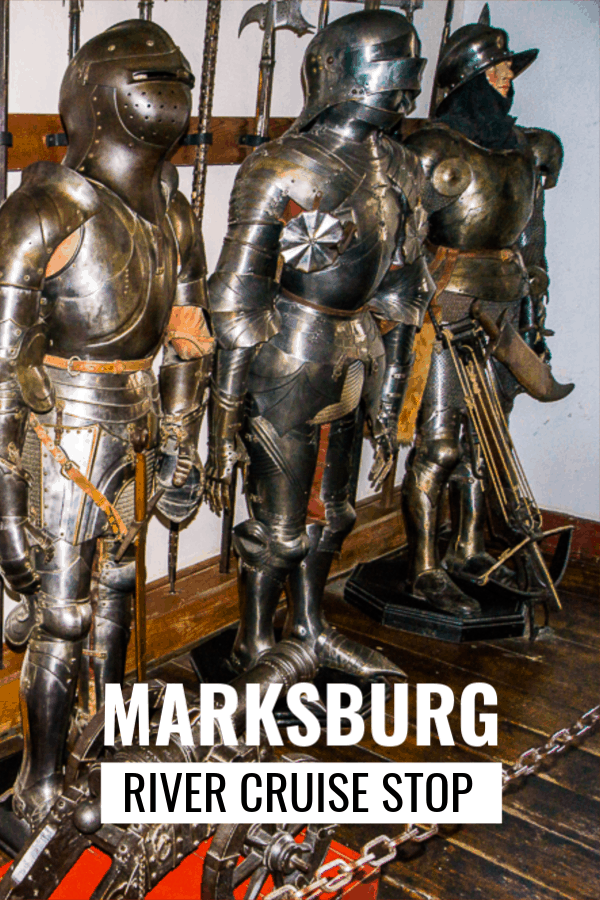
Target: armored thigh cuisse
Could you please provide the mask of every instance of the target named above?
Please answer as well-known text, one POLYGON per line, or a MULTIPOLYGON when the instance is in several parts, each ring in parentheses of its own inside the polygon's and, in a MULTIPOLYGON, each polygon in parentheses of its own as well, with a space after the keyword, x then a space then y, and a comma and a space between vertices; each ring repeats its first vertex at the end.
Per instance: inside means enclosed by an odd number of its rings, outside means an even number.
POLYGON ((403 507, 410 547, 411 569, 409 576, 412 582, 426 571, 439 568, 439 557, 437 547, 437 532, 440 502, 443 489, 460 458, 460 436, 464 405, 462 393, 449 352, 437 344, 433 355, 431 367, 419 417, 417 444, 410 457, 402 489, 403 507))
POLYGON ((247 485, 248 504, 252 517, 235 528, 234 545, 241 559, 240 608, 241 621, 235 648, 239 659, 244 665, 274 643, 272 618, 284 583, 290 571, 301 562, 308 552, 308 540, 305 529, 306 512, 317 458, 319 431, 318 425, 300 425, 281 437, 270 422, 260 416, 249 418, 244 439, 250 455, 250 472, 247 485))

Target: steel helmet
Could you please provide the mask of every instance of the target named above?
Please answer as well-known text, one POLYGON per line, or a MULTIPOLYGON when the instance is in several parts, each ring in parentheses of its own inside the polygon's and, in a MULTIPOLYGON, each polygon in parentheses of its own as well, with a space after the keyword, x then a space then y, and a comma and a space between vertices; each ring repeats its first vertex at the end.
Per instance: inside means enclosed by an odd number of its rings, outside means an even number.
POLYGON ((420 91, 422 74, 427 60, 420 58, 421 44, 414 26, 401 14, 387 10, 357 12, 337 19, 314 36, 307 48, 302 69, 302 80, 306 106, 293 127, 298 130, 304 127, 323 111, 347 101, 354 101, 373 110, 386 110, 385 100, 379 96, 387 92, 403 90, 420 91))
POLYGON ((536 48, 516 53, 508 49, 508 35, 504 30, 490 26, 489 7, 485 4, 478 22, 461 27, 450 36, 443 49, 436 73, 436 82, 445 92, 446 97, 459 87, 487 69, 504 61, 510 61, 515 78, 536 59, 539 52, 536 48))

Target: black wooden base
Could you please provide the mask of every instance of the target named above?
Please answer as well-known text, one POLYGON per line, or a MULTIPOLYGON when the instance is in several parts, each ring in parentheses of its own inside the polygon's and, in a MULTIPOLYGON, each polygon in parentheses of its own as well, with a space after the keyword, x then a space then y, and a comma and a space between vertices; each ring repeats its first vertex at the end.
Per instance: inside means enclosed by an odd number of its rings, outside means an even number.
POLYGON ((524 636, 527 623, 527 609, 523 596, 494 585, 479 586, 470 581, 454 579, 463 591, 478 601, 482 609, 481 616, 464 619, 439 611, 425 601, 405 591, 406 569, 406 549, 402 548, 377 559, 357 566, 347 582, 344 595, 347 602, 364 612, 382 624, 403 630, 454 643, 524 636))
MULTIPOLYGON (((201 683, 230 683, 239 673, 231 666, 229 659, 238 626, 231 626, 206 640, 192 650, 190 655, 195 672, 201 683)), ((327 685, 337 683, 357 685, 361 690, 364 699, 359 713, 364 718, 369 715, 371 707, 371 682, 366 679, 357 679, 343 672, 322 666, 314 679, 323 707, 306 702, 305 706, 314 714, 323 726, 326 721, 326 713, 327 685)), ((275 719, 280 727, 303 724, 289 710, 284 696, 275 707, 275 719)), ((276 629, 276 637, 280 637, 276 629)))

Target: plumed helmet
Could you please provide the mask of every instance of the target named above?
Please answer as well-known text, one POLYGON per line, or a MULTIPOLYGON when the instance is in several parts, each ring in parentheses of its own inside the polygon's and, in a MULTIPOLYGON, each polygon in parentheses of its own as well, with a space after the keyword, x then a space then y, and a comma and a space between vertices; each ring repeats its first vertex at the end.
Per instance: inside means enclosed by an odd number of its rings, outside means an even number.
POLYGON ((149 146, 165 151, 175 145, 187 128, 191 109, 191 91, 194 81, 188 62, 165 30, 151 21, 131 20, 117 24, 93 38, 84 45, 69 64, 61 86, 59 108, 69 138, 70 155, 83 159, 93 153, 94 144, 126 143, 130 146, 149 146))
POLYGON ((304 127, 323 111, 347 101, 355 101, 364 106, 378 109, 385 105, 379 95, 386 92, 402 90, 420 91, 422 74, 426 61, 420 57, 421 47, 417 32, 403 15, 387 10, 357 12, 337 19, 314 36, 307 48, 302 69, 302 81, 306 105, 295 125, 296 130, 304 127))
POLYGON ((450 36, 443 49, 437 68, 436 79, 438 86, 444 90, 446 97, 460 86, 487 69, 504 61, 510 61, 515 78, 536 59, 539 50, 533 49, 515 53, 508 49, 508 34, 504 30, 490 26, 489 7, 485 4, 478 22, 461 27, 450 36))

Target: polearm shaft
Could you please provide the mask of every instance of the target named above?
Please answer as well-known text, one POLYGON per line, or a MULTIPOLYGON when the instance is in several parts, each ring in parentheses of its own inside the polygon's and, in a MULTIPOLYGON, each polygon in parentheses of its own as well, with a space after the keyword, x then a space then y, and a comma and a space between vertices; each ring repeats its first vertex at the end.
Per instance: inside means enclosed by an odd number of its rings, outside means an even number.
POLYGON ((259 70, 256 110, 256 121, 253 135, 243 135, 239 143, 253 148, 269 141, 269 123, 275 63, 275 34, 278 29, 289 29, 300 37, 313 29, 302 15, 299 0, 268 0, 264 3, 260 3, 248 10, 242 19, 238 34, 251 22, 257 22, 264 32, 259 70))
POLYGON ((275 14, 275 0, 269 0, 268 4, 259 71, 259 82, 257 94, 256 119, 255 136, 268 139, 270 113, 275 62, 275 30, 274 26, 275 14))
POLYGON ((433 117, 437 108, 443 97, 443 91, 437 86, 436 79, 437 70, 442 53, 446 43, 450 35, 450 32, 454 9, 454 0, 448 0, 445 12, 444 25, 441 38, 436 65, 434 72, 434 80, 429 111, 429 116, 433 117))
POLYGON ((70 0, 69 7, 69 43, 68 56, 70 61, 78 51, 80 47, 80 21, 82 9, 84 4, 84 0, 70 0))
POLYGON ((152 20, 152 11, 154 4, 154 0, 141 0, 138 4, 139 12, 139 18, 143 20, 150 21, 152 20))
POLYGON ((318 23, 318 30, 321 30, 328 25, 330 0, 321 0, 318 23))
POLYGON ((208 149, 212 141, 212 135, 209 131, 213 102, 221 7, 221 0, 209 0, 207 7, 202 71, 199 106, 198 129, 198 142, 193 173, 191 199, 192 209, 202 225, 205 197, 208 149))
POLYGON ((0 52, 0 204, 6 200, 7 192, 7 173, 8 147, 12 146, 12 136, 8 131, 8 82, 9 60, 9 0, 0 0, 0 37, 1 41, 0 52))

